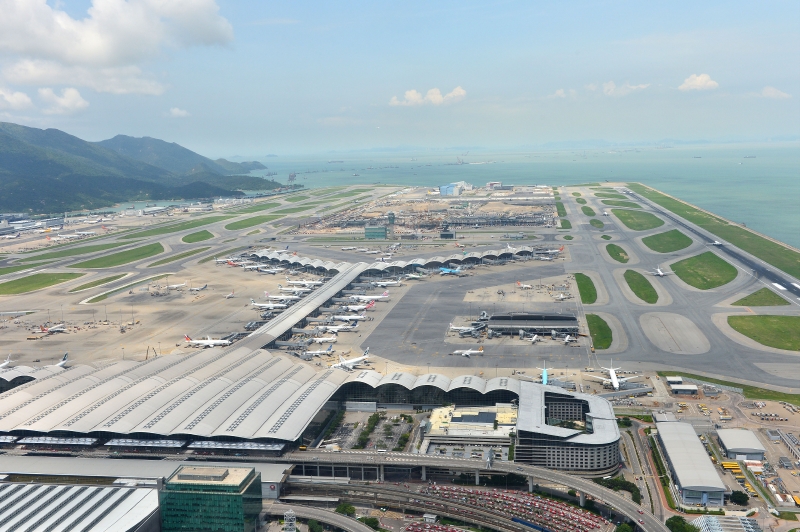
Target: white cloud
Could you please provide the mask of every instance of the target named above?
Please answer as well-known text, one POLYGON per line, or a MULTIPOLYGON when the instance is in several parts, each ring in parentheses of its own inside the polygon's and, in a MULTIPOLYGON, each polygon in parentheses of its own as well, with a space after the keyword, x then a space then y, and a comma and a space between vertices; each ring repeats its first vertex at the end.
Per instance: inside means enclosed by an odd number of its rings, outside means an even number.
POLYGON ((396 96, 392 97, 389 103, 390 106, 413 106, 429 104, 434 105, 438 105, 454 103, 463 99, 466 95, 466 91, 459 85, 449 93, 443 96, 440 90, 436 88, 428 90, 425 96, 413 89, 405 92, 403 100, 399 100, 396 96))
POLYGON ((164 88, 142 75, 138 65, 159 55, 166 49, 202 45, 226 44, 233 38, 232 28, 226 19, 220 16, 215 0, 93 0, 85 18, 76 19, 57 7, 52 7, 44 0, 0 0, 0 53, 13 61, 3 72, 11 79, 34 83, 43 77, 53 84, 64 84, 89 87, 101 92, 158 94, 164 88))
POLYGON ((38 90, 39 96, 49 107, 44 109, 42 113, 49 114, 69 114, 84 109, 89 106, 89 102, 82 98, 78 90, 74 88, 66 88, 61 91, 61 96, 56 95, 52 88, 42 88, 38 90))
POLYGON ((684 80, 684 82, 677 88, 682 91, 697 90, 705 90, 716 89, 719 85, 716 81, 712 80, 708 74, 701 74, 699 75, 693 74, 684 80))
POLYGON ((585 89, 591 91, 596 91, 598 87, 595 83, 591 83, 586 85, 585 84, 585 89))
POLYGON ((191 116, 189 112, 185 110, 176 107, 172 107, 169 112, 169 115, 174 118, 182 118, 191 116))
POLYGON ((548 97, 551 98, 564 98, 566 97, 566 93, 564 89, 557 89, 553 94, 548 97))
POLYGON ((602 84, 602 88, 605 95, 610 96, 624 96, 636 91, 646 89, 650 84, 631 85, 627 80, 622 86, 617 86, 613 80, 602 84))
POLYGON ((790 94, 783 92, 776 88, 771 86, 767 86, 763 88, 760 94, 762 97, 776 99, 785 99, 792 98, 790 94))
POLYGON ((0 88, 0 110, 21 110, 31 106, 32 102, 29 96, 22 92, 14 92, 8 89, 0 88))

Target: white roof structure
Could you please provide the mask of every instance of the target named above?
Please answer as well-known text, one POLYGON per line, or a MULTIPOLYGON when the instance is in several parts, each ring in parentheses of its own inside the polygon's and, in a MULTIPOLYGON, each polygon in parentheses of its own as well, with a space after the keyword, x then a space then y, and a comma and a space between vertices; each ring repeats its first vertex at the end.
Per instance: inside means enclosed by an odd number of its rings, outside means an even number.
POLYGON ((17 386, 19 383, 23 383, 33 379, 42 378, 63 371, 63 368, 53 365, 39 367, 19 366, 8 367, 0 370, 0 389, 17 386))
POLYGON ((439 374, 424 374, 417 376, 402 372, 396 372, 385 376, 373 370, 364 370, 353 373, 345 382, 361 382, 369 385, 374 388, 389 384, 399 385, 409 390, 415 389, 424 386, 434 386, 446 392, 461 388, 469 388, 484 394, 497 390, 507 390, 520 395, 520 381, 504 377, 500 377, 487 380, 476 376, 468 375, 459 376, 452 379, 439 374))
POLYGON ((656 424, 658 434, 681 489, 685 489, 703 492, 726 491, 726 487, 720 478, 704 447, 691 424, 680 422, 664 422, 656 424))
POLYGON ((136 530, 148 519, 158 519, 158 495, 156 489, 91 486, 2 483, 0 487, 0 500, 4 501, 0 509, 0 530, 24 530, 32 532, 80 530, 90 530, 94 532, 126 532, 136 530))
POLYGON ((722 444, 727 452, 733 452, 737 454, 753 454, 764 453, 767 451, 752 431, 744 429, 718 429, 717 434, 722 444))

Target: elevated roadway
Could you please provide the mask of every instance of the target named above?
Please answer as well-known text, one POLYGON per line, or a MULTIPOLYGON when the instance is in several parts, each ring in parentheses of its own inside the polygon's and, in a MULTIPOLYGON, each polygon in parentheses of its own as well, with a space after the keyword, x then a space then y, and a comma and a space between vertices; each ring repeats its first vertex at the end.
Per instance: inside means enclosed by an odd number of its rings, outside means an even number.
POLYGON ((348 532, 375 532, 372 528, 357 520, 335 512, 314 507, 295 504, 274 503, 264 505, 262 511, 270 515, 283 518, 284 513, 291 509, 295 513, 296 517, 303 519, 313 519, 330 525, 348 532))
POLYGON ((508 462, 495 461, 489 469, 483 460, 393 452, 381 453, 366 451, 349 451, 340 452, 322 451, 299 451, 279 457, 275 461, 346 465, 353 466, 369 465, 378 466, 382 471, 384 466, 429 467, 450 469, 474 472, 512 473, 527 477, 529 481, 529 487, 532 487, 533 479, 537 479, 571 488, 605 503, 634 522, 643 521, 640 525, 646 532, 668 532, 667 528, 655 515, 617 493, 599 485, 590 480, 553 470, 540 467, 508 462), (639 510, 645 511, 640 515, 639 510))

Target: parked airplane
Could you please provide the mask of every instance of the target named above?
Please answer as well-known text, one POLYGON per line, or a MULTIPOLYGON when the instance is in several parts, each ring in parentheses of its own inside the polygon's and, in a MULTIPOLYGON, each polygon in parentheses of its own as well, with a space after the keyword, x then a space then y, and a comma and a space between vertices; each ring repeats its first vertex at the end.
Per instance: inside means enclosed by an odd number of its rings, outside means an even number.
POLYGON ((375 304, 375 300, 371 300, 369 304, 365 305, 345 305, 340 307, 341 310, 352 312, 359 312, 373 308, 375 304))
POLYGON ((276 268, 270 268, 262 266, 258 266, 260 267, 257 270, 258 272, 263 273, 267 273, 273 275, 275 275, 284 271, 285 271, 285 268, 280 267, 276 268))
POLYGON ((214 258, 217 265, 218 264, 224 264, 230 262, 229 259, 226 258, 220 259, 216 257, 214 258))
POLYGON ((296 293, 305 293, 313 291, 311 288, 296 286, 290 287, 283 287, 279 283, 278 287, 281 292, 296 293))
POLYGON ((419 274, 409 273, 404 275, 406 276, 405 277, 410 280, 420 280, 424 278, 425 276, 419 274))
POLYGON ((483 345, 476 350, 470 349, 460 350, 456 350, 451 353, 453 355, 460 355, 469 359, 471 355, 479 354, 482 355, 484 351, 483 345))
POLYGON ((648 272, 649 273, 656 276, 663 277, 670 274, 674 273, 674 272, 662 270, 658 265, 655 270, 656 271, 648 272))
POLYGON ((202 285, 204 286, 199 287, 195 287, 189 288, 189 291, 192 292, 199 292, 206 289, 208 285, 206 284, 202 285))
POLYGON ((74 234, 82 236, 91 236, 96 234, 96 232, 94 231, 78 231, 74 234))
POLYGON ((0 363, 0 368, 4 368, 8 366, 9 366, 12 361, 10 359, 11 354, 9 354, 6 361, 0 363))
POLYGON ((266 295, 269 300, 288 301, 296 301, 301 299, 301 297, 296 295, 270 295, 267 291, 266 295))
POLYGON ((48 327, 40 326, 41 332, 46 334, 63 333, 67 332, 63 323, 48 327))
POLYGON ((245 264, 247 265, 243 265, 243 269, 246 271, 252 270, 256 270, 260 268, 261 266, 258 264, 245 264))
POLYGON ((474 330, 474 326, 454 326, 451 322, 449 325, 449 331, 459 332, 466 331, 470 331, 474 330))
POLYGON ((177 290, 182 287, 186 286, 187 283, 185 282, 181 284, 169 285, 167 286, 168 290, 177 290))
POLYGON ((68 352, 65 352, 61 360, 53 366, 59 367, 63 367, 62 368, 66 366, 68 358, 68 352))
POLYGON ((351 322, 353 321, 366 320, 369 318, 364 314, 359 315, 336 315, 332 316, 332 319, 338 321, 351 322))
POLYGON ((554 300, 557 301, 562 301, 573 298, 572 297, 572 295, 561 293, 563 294, 559 294, 556 296, 554 296, 554 300))
POLYGON ((546 363, 544 363, 544 368, 536 368, 541 370, 542 371, 541 376, 541 384, 546 385, 548 384, 548 371, 546 367, 546 363))
POLYGON ((517 281, 516 284, 517 287, 524 290, 531 289, 533 288, 532 285, 527 284, 523 284, 519 281, 517 281))
POLYGON ((206 339, 196 340, 191 339, 188 335, 184 335, 185 341, 191 345, 205 348, 219 346, 226 346, 231 345, 232 342, 229 340, 217 339, 213 339, 209 336, 206 337, 206 339))
POLYGON ((21 233, 18 232, 17 234, 13 235, 7 235, 3 238, 8 239, 14 239, 19 238, 21 237, 21 233))
POLYGON ((393 281, 378 281, 374 282, 375 285, 381 287, 385 288, 391 286, 400 286, 402 282, 395 280, 391 280, 393 281))
POLYGON ((277 250, 274 252, 278 254, 289 253, 289 245, 287 245, 285 249, 281 250, 277 250))
POLYGON ((352 246, 348 246, 346 247, 342 247, 341 250, 343 251, 347 251, 356 250, 356 247, 352 246))
POLYGON ((573 337, 568 334, 563 338, 563 342, 567 345, 572 342, 577 342, 577 338, 575 337, 573 337))
POLYGON ((286 279, 288 284, 292 286, 320 286, 324 284, 324 281, 314 280, 309 280, 303 279, 296 281, 291 280, 287 275, 286 279))
POLYGON ((59 232, 58 237, 59 237, 63 239, 74 239, 81 238, 81 234, 77 234, 61 235, 59 232))
POLYGON ((461 268, 459 267, 455 269, 445 268, 447 267, 440 267, 440 275, 460 275, 462 272, 461 268))
POLYGON ((539 334, 534 334, 532 338, 531 337, 531 342, 532 344, 536 343, 542 339, 537 335, 539 334))
POLYGON ((348 325, 333 326, 331 325, 317 327, 323 332, 331 332, 335 333, 344 332, 350 332, 355 331, 357 326, 357 322, 352 325, 348 324, 348 325))
POLYGON ((350 296, 350 301, 365 301, 372 302, 378 300, 385 299, 389 297, 389 292, 384 290, 384 293, 378 296, 368 296, 354 295, 350 296))
POLYGON ((349 360, 340 355, 340 362, 329 367, 334 368, 342 369, 347 371, 351 371, 357 367, 362 362, 368 361, 369 357, 369 349, 368 347, 363 356, 354 358, 349 360))
POLYGON ((230 299, 235 297, 235 291, 232 291, 231 293, 225 296, 225 299, 230 299))
POLYGON ((602 381, 604 386, 610 385, 616 392, 620 389, 620 385, 630 380, 638 378, 640 376, 625 377, 621 378, 617 376, 616 371, 622 368, 613 368, 613 359, 611 362, 612 367, 607 368, 603 367, 608 373, 608 378, 590 375, 586 375, 584 376, 602 381))
POLYGON ((320 344, 327 343, 334 343, 338 341, 338 337, 337 336, 334 336, 330 337, 311 338, 312 343, 316 343, 320 344))
POLYGON ((286 309, 287 305, 283 303, 259 303, 255 301, 255 300, 251 298, 251 305, 259 309, 270 310, 282 309, 286 309))
POLYGON ((562 245, 559 249, 555 250, 556 249, 547 250, 537 251, 537 254, 541 254, 556 255, 564 251, 564 246, 562 245))
POLYGON ((303 354, 308 355, 316 356, 332 354, 336 351, 333 348, 333 344, 330 344, 328 348, 323 350, 304 351, 303 354))

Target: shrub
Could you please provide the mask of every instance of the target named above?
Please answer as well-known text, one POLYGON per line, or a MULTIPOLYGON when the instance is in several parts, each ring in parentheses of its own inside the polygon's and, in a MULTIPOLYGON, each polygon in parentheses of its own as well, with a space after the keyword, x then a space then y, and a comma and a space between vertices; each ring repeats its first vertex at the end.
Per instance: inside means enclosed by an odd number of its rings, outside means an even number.
POLYGON ((341 503, 336 507, 335 512, 345 515, 350 516, 354 516, 356 511, 355 507, 347 503, 341 503))

